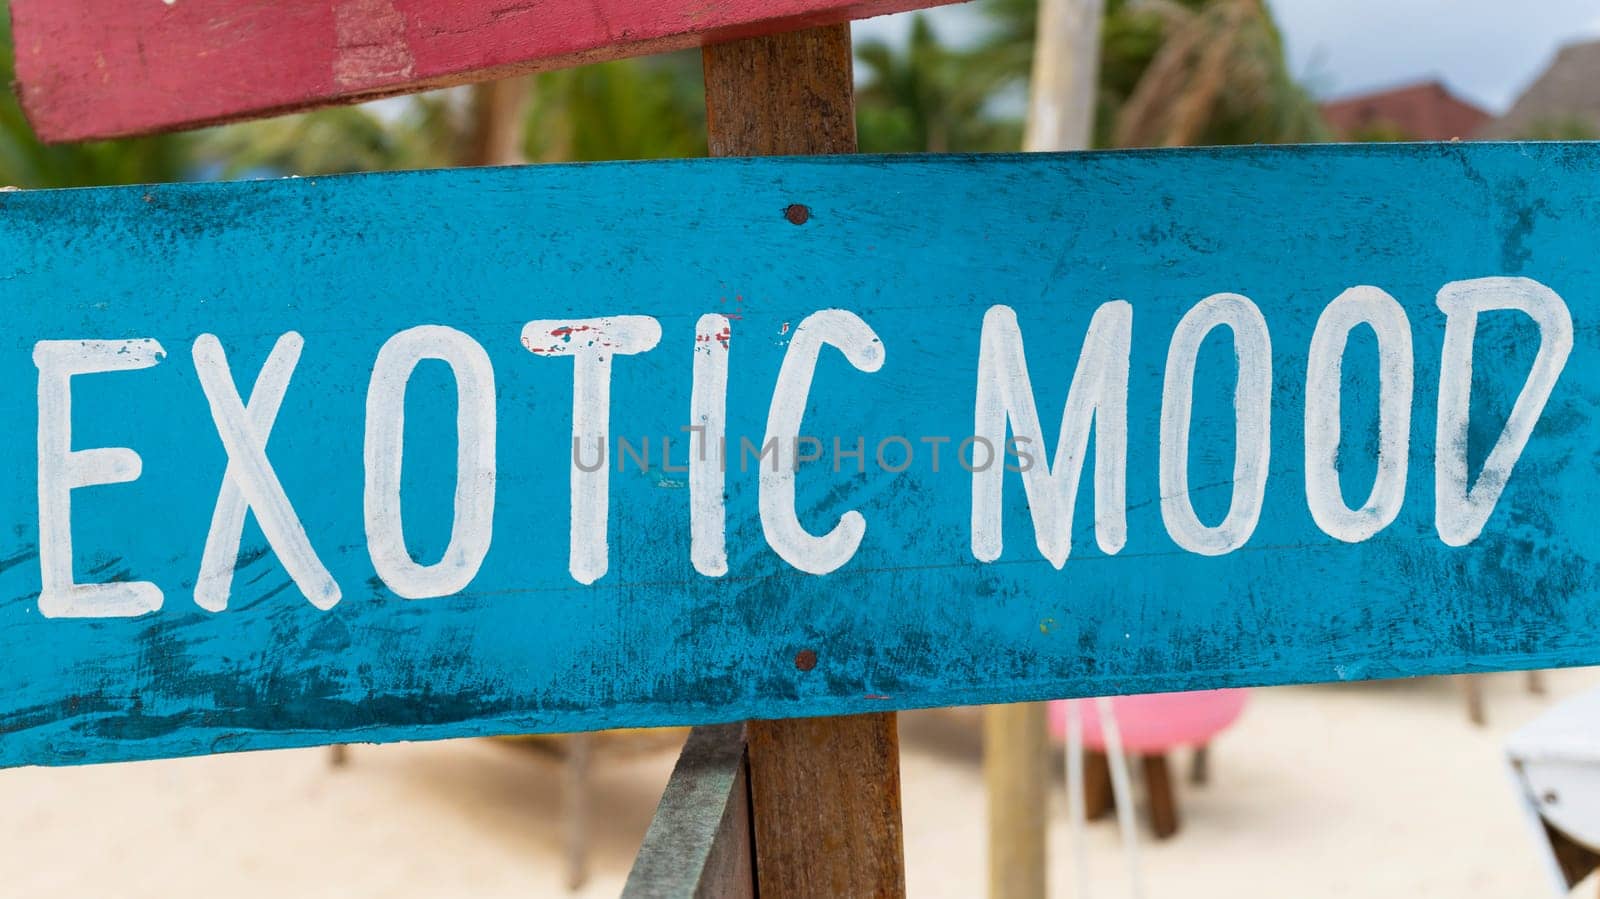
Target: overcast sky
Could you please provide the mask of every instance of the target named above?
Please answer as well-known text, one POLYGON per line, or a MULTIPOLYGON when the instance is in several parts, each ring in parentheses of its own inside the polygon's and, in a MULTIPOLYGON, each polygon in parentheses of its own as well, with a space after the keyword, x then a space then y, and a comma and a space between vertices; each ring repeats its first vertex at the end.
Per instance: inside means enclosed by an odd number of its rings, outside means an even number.
MULTIPOLYGON (((1595 0, 1268 0, 1286 36, 1292 70, 1320 97, 1338 96, 1437 76, 1460 95, 1500 113, 1544 66, 1560 44, 1600 36, 1600 3, 1595 0)), ((941 33, 956 41, 979 27, 970 10, 954 7, 936 12, 941 33)), ((858 24, 858 35, 903 35, 906 20, 903 14, 858 24)))

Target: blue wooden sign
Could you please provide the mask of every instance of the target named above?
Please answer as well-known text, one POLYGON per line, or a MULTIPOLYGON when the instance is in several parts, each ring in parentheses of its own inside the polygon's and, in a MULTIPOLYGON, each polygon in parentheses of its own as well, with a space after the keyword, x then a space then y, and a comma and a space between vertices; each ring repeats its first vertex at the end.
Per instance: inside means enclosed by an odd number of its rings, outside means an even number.
POLYGON ((1600 663, 1600 624, 1600 147, 1454 144, 980 157, 736 160, 545 167, 0 195, 0 291, 7 309, 0 410, 12 436, 1 445, 0 764, 64 764, 311 744, 702 722, 1068 696, 1600 663))

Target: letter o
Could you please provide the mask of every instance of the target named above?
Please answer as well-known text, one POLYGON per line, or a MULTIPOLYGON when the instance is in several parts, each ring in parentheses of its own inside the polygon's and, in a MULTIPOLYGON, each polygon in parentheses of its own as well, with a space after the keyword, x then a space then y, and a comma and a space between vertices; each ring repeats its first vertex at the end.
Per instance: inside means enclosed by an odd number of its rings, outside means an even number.
POLYGON ((1207 297, 1187 312, 1173 331, 1166 364, 1160 425, 1159 478, 1162 517, 1172 539, 1185 550, 1208 556, 1227 554, 1243 545, 1253 532, 1261 513, 1270 457, 1271 371, 1271 343, 1266 322, 1253 302, 1239 294, 1221 293, 1207 297), (1232 333, 1238 368, 1234 397, 1236 434, 1233 493, 1227 515, 1221 523, 1211 528, 1199 521, 1190 499, 1188 473, 1189 442, 1195 369, 1202 340, 1216 327, 1227 327, 1232 333))
POLYGON ((1413 352, 1411 330, 1404 310, 1391 295, 1374 286, 1355 286, 1343 292, 1324 309, 1316 325, 1308 353, 1305 405, 1305 483, 1309 510, 1318 527, 1333 538, 1351 543, 1364 541, 1394 522, 1404 501, 1409 452, 1409 436, 1413 395, 1413 352), (1379 354, 1379 443, 1376 472, 1369 496, 1359 509, 1350 509, 1344 501, 1337 464, 1341 427, 1342 362, 1351 331, 1361 323, 1371 327, 1377 338, 1379 354))
POLYGON ((379 576, 394 593, 410 599, 450 595, 464 589, 476 575, 491 543, 496 479, 496 396, 492 364, 482 346, 460 330, 427 324, 402 331, 385 342, 374 363, 366 401, 364 515, 369 554, 379 576), (413 562, 405 543, 400 498, 406 388, 417 364, 424 359, 442 360, 452 369, 457 391, 457 466, 451 538, 440 560, 430 566, 413 562))

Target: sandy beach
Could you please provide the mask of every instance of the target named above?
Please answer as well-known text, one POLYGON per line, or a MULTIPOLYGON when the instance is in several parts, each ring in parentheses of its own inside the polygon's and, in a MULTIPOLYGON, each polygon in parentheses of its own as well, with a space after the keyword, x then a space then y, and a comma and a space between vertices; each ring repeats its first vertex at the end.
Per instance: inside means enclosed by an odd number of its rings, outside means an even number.
MULTIPOLYGON (((478 740, 352 747, 348 766, 330 768, 327 750, 299 750, 68 769, 19 769, 0 772, 2 895, 36 897, 251 897, 616 896, 675 759, 671 751, 599 763, 593 781, 592 878, 577 895, 564 889, 558 765, 504 742, 478 740)), ((1550 672, 1548 697, 1529 696, 1519 674, 1485 676, 1488 726, 1471 726, 1458 685, 1442 679, 1255 690, 1242 720, 1213 747, 1211 783, 1203 789, 1180 783, 1181 832, 1158 844, 1144 832, 1139 865, 1146 896, 1161 899, 1291 895, 1308 899, 1366 896, 1524 898, 1551 895, 1535 845, 1516 807, 1502 759, 1504 735, 1563 697, 1600 683, 1600 669, 1550 672)), ((979 738, 970 713, 918 712, 902 717, 905 824, 910 896, 968 898, 984 895, 985 819, 979 738)), ((1088 826, 1090 895, 1098 899, 1131 895, 1116 826, 1106 821, 1088 826)), ((1052 896, 1077 898, 1061 775, 1044 787, 1052 793, 1052 896)))

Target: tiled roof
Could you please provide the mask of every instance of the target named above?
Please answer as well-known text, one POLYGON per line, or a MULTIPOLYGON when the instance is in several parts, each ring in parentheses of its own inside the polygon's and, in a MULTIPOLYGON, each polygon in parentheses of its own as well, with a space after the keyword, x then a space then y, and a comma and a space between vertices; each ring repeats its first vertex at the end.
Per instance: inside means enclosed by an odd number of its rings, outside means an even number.
POLYGON ((1505 115, 1485 125, 1478 137, 1508 139, 1536 136, 1539 129, 1557 127, 1577 123, 1600 133, 1600 40, 1564 46, 1545 70, 1521 95, 1505 115))
POLYGON ((1428 81, 1393 89, 1350 97, 1322 104, 1321 111, 1325 120, 1339 138, 1352 139, 1383 133, 1412 140, 1445 140, 1471 137, 1490 117, 1484 110, 1453 95, 1438 81, 1428 81))

